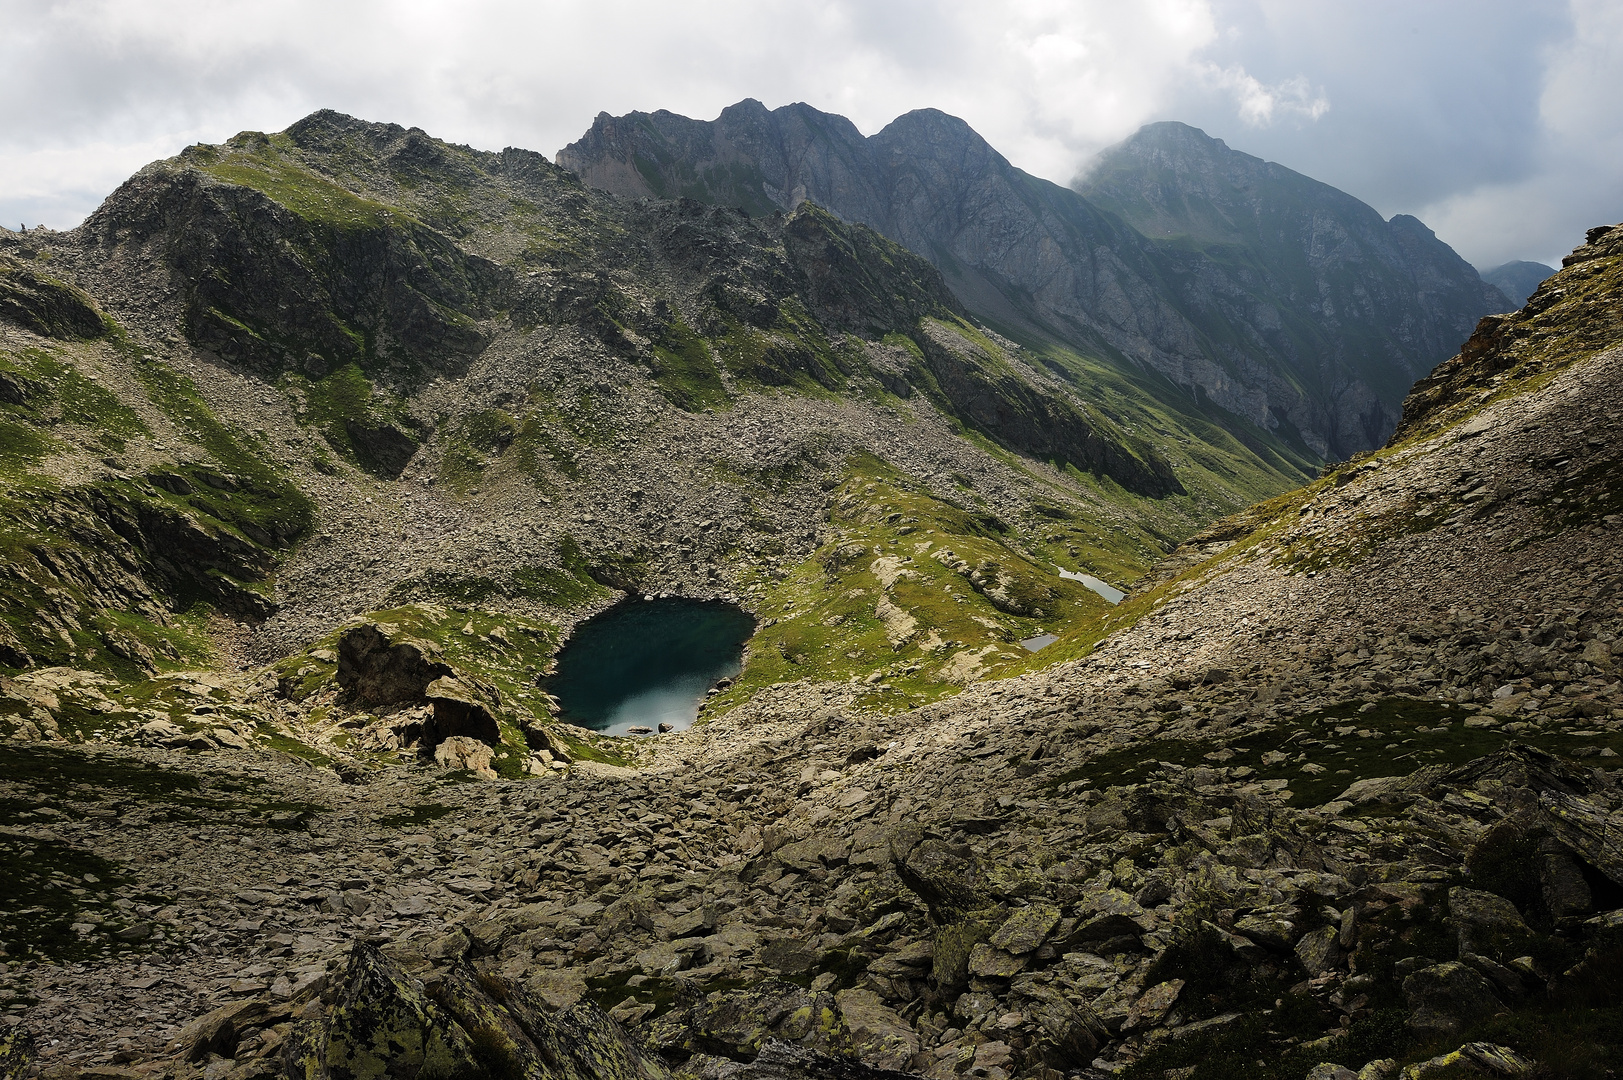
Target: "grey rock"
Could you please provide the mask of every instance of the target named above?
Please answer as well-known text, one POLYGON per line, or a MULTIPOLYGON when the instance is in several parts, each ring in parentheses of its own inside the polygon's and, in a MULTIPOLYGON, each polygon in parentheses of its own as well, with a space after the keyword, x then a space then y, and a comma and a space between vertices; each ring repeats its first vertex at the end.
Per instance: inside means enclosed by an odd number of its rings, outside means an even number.
POLYGON ((1338 944, 1339 928, 1334 926, 1326 926, 1305 934, 1297 943, 1294 950, 1297 959, 1309 976, 1316 978, 1332 971, 1341 963, 1342 953, 1338 944))
POLYGON ((1340 1065, 1332 1063, 1322 1063, 1313 1067, 1306 1075, 1306 1080, 1358 1080, 1358 1074, 1352 1070, 1340 1065))
POLYGON ((1409 1026, 1418 1031, 1433 1034, 1454 1035, 1473 1023, 1504 1008, 1490 982, 1467 965, 1456 962, 1446 962, 1415 972, 1403 980, 1403 990, 1410 1013, 1409 1026))
POLYGON ((989 940, 990 945, 1014 955, 1023 955, 1033 951, 1044 941, 1059 922, 1061 913, 1058 908, 1047 905, 1038 904, 1016 909, 993 934, 989 940))
POLYGON ((1449 891, 1448 902, 1450 916, 1456 927, 1461 955, 1475 953, 1494 958, 1515 956, 1520 954, 1527 939, 1528 929, 1520 913, 1510 901, 1495 894, 1453 886, 1449 891))

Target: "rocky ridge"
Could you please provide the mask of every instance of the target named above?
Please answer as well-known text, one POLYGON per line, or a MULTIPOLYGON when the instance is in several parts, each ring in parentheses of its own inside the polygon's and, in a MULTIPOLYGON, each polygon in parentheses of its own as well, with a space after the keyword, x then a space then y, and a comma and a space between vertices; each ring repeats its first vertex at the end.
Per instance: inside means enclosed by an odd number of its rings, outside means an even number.
POLYGON ((751 99, 726 108, 713 122, 661 112, 598 116, 589 132, 559 152, 558 161, 594 186, 629 196, 689 197, 763 216, 811 200, 852 221, 862 222, 936 263, 957 295, 975 314, 1027 343, 1062 342, 1081 355, 1058 361, 1083 370, 1101 362, 1145 369, 1321 457, 1340 458, 1381 445, 1395 425, 1407 386, 1452 352, 1479 316, 1508 307, 1503 296, 1413 217, 1386 221, 1359 200, 1284 168, 1238 152, 1184 124, 1153 124, 1104 154, 1074 191, 1039 179, 1014 167, 961 120, 932 109, 915 110, 865 139, 847 119, 799 103, 772 110, 751 99))

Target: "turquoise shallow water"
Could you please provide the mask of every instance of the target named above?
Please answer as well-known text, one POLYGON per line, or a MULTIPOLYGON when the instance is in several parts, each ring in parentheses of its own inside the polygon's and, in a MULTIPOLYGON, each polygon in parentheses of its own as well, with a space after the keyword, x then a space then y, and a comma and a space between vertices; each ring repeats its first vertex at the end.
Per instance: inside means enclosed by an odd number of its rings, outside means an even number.
POLYGON ((625 735, 631 727, 643 726, 656 730, 662 721, 679 730, 691 724, 706 693, 719 679, 735 677, 740 669, 743 646, 756 627, 752 615, 723 602, 670 598, 627 601, 578 625, 558 655, 557 673, 548 680, 545 688, 559 700, 563 720, 609 734, 625 735))

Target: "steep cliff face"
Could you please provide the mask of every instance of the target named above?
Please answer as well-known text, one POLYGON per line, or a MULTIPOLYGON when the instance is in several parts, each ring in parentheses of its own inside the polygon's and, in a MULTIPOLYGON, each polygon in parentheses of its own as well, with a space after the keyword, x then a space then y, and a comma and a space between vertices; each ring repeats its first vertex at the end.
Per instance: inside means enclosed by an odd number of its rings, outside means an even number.
POLYGON ((1379 445, 1394 427, 1407 386, 1453 350, 1481 314, 1506 306, 1504 298, 1415 219, 1386 220, 1351 196, 1229 148, 1182 124, 1153 125, 1107 154, 1079 194, 1017 170, 962 121, 932 109, 909 112, 867 140, 846 120, 798 103, 772 111, 746 100, 707 123, 665 112, 598 117, 591 130, 558 157, 588 183, 630 196, 685 196, 765 214, 811 199, 930 258, 972 313, 1021 338, 1061 340, 1088 353, 1145 367, 1246 420, 1303 442, 1321 456, 1340 457, 1379 445))
POLYGON ((1170 305, 1151 249, 1142 238, 1070 191, 1019 171, 960 119, 929 109, 907 113, 867 140, 848 121, 799 103, 768 112, 759 102, 747 101, 728 108, 712 123, 664 113, 599 116, 585 137, 559 152, 558 161, 592 185, 629 196, 660 197, 679 195, 759 213, 793 208, 811 199, 849 221, 862 222, 931 260, 969 310, 999 328, 1029 340, 1057 339, 1099 355, 1146 366, 1262 425, 1270 427, 1266 405, 1237 380, 1212 366, 1193 327, 1170 305))
MULTIPOLYGON (((1274 163, 1241 153, 1185 124, 1159 122, 1104 154, 1078 188, 1090 201, 1118 215, 1157 244, 1180 269, 1180 297, 1184 310, 1237 365, 1255 356, 1302 394, 1287 414, 1298 426, 1323 433, 1332 449, 1344 453, 1377 445, 1394 428, 1406 389, 1458 346, 1481 315, 1508 306, 1503 297, 1419 220, 1403 214, 1385 222, 1375 210, 1352 196, 1274 163)), ((1285 402, 1282 387, 1270 396, 1285 402)))

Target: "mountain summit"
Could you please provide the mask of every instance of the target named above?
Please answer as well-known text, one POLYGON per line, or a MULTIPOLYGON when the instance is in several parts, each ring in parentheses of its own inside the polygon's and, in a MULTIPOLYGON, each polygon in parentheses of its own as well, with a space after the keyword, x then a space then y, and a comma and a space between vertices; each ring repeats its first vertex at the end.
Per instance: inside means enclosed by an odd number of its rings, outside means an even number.
POLYGON ((1413 382, 1454 351, 1483 315, 1511 305, 1417 218, 1402 214, 1385 221, 1372 207, 1327 184, 1239 151, 1187 124, 1166 122, 1149 125, 1102 155, 1076 188, 1095 205, 1117 215, 1155 243, 1174 266, 1197 322, 1249 327, 1259 335, 1239 349, 1261 349, 1311 399, 1331 409, 1328 419, 1344 449, 1358 442, 1357 427, 1373 442, 1389 433, 1398 415, 1394 407, 1413 382))
POLYGON ((1184 124, 1154 124, 1104 154, 1079 193, 1018 170, 960 119, 931 109, 908 112, 868 139, 845 118, 796 103, 772 111, 748 99, 708 123, 665 112, 600 115, 587 134, 558 153, 558 161, 593 185, 628 196, 687 197, 763 214, 811 199, 848 220, 862 222, 936 263, 957 296, 979 318, 1028 343, 1060 341, 1087 354, 1153 372, 1198 397, 1331 459, 1374 448, 1394 429, 1408 385, 1454 351, 1481 315, 1507 307, 1504 298, 1418 222, 1404 217, 1387 222, 1359 200, 1288 170, 1240 153, 1184 124))

